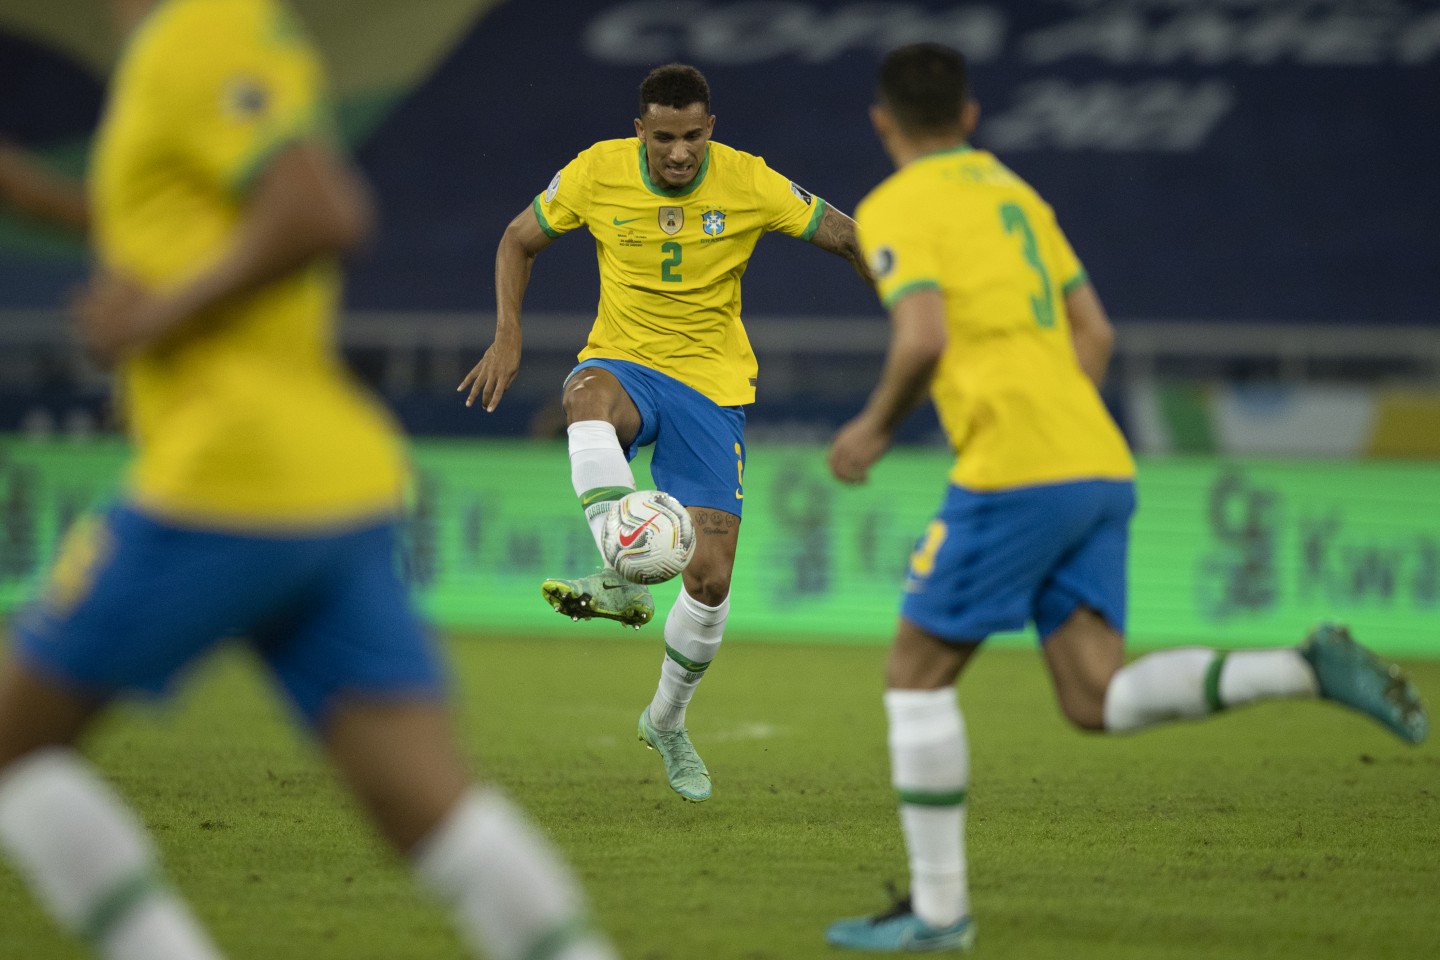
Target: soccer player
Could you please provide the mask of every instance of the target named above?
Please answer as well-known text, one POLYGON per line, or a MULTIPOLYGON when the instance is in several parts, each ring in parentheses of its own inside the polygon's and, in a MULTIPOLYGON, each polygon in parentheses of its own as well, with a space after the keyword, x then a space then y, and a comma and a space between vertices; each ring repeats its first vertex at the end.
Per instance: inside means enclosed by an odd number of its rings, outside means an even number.
POLYGON ((107 704, 126 691, 160 694, 222 636, 243 634, 391 846, 409 860, 421 881, 453 908, 463 934, 490 957, 601 960, 614 952, 587 923, 579 888, 547 843, 499 792, 470 783, 453 736, 439 658, 395 572, 394 550, 408 468, 403 443, 388 414, 347 375, 333 345, 339 275, 336 257, 368 236, 371 218, 367 192, 331 142, 318 61, 299 25, 276 0, 115 0, 127 38, 103 120, 88 188, 97 271, 74 307, 83 339, 94 355, 117 365, 136 455, 119 502, 102 516, 72 531, 43 593, 19 621, 0 676, 0 848, 58 922, 108 960, 208 960, 221 954, 178 895, 163 882, 155 850, 138 820, 74 747, 107 704))
POLYGON ((1341 628, 1323 625, 1297 648, 1230 652, 1193 648, 1162 651, 1124 665, 1127 530, 1135 504, 1131 453, 1098 397, 1114 338, 1107 316, 1048 204, 992 155, 966 145, 979 111, 968 97, 964 60, 945 46, 922 44, 895 49, 883 62, 871 122, 898 170, 867 196, 857 211, 861 239, 893 327, 881 379, 861 412, 836 433, 827 461, 839 480, 859 484, 888 448, 897 425, 929 392, 957 454, 947 495, 912 556, 886 677, 891 765, 911 874, 910 896, 883 915, 838 921, 826 933, 830 944, 861 950, 897 952, 969 948, 974 940, 962 842, 969 771, 965 730, 953 686, 987 635, 1035 623, 1061 710, 1080 729, 1122 733, 1268 698, 1323 696, 1372 715, 1407 742, 1423 740, 1428 722, 1415 690, 1396 669, 1365 651, 1341 628))
MULTIPOLYGON (((659 752, 671 787, 688 801, 705 801, 711 794, 711 778, 684 728, 687 706, 721 645, 743 504, 745 406, 755 400, 757 364, 740 319, 740 280, 758 238, 777 230, 844 257, 869 281, 851 219, 768 167, 762 159, 711 140, 714 123, 706 78, 692 66, 671 64, 654 69, 641 84, 634 138, 603 141, 582 152, 508 225, 496 255, 497 328, 495 341, 459 387, 492 411, 515 376, 521 352, 520 312, 533 260, 557 236, 586 225, 596 240, 601 286, 597 319, 563 390, 573 485, 598 546, 607 511, 636 484, 629 464, 641 446, 653 444, 652 474, 656 484, 688 507, 697 533, 697 548, 664 626, 665 652, 658 689, 639 719, 638 738, 659 752)), ((544 581, 542 592, 557 612, 575 618, 603 617, 638 627, 651 619, 655 609, 649 591, 607 568, 585 577, 544 581)))

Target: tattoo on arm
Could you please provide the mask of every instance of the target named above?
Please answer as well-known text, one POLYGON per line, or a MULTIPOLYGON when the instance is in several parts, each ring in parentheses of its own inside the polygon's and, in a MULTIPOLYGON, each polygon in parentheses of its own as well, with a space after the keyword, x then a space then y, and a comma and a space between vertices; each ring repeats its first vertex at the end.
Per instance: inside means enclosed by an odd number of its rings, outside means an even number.
POLYGON ((823 249, 843 257, 849 261, 857 274, 873 288, 874 282, 858 241, 855 221, 832 206, 827 206, 811 242, 823 249))

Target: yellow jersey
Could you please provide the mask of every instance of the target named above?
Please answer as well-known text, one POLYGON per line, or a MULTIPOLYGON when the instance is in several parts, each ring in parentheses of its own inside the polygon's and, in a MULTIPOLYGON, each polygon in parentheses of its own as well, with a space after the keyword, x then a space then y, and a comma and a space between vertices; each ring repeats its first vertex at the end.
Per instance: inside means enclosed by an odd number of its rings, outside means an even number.
POLYGON ((647 366, 681 381, 723 407, 754 402, 758 365, 741 321, 741 279, 757 241, 768 230, 810 240, 824 215, 825 203, 773 170, 760 158, 712 141, 693 181, 674 191, 651 181, 644 143, 635 138, 599 142, 560 170, 531 206, 542 229, 553 238, 585 224, 595 238, 601 285, 597 318, 579 358, 620 359, 647 366))
POLYGON ((917 289, 939 290, 945 301, 948 342, 932 382, 932 396, 944 429, 958 456, 950 477, 955 484, 980 491, 1083 479, 1120 479, 1134 476, 1134 464, 1126 442, 1076 358, 1064 296, 1087 278, 1048 204, 990 153, 963 146, 918 158, 879 184, 856 209, 859 236, 886 307, 917 289))
MULTIPOLYGON (((347 374, 334 345, 340 274, 336 263, 313 265, 187 323, 183 330, 127 357, 118 373, 121 407, 138 452, 127 479, 127 498, 149 512, 184 523, 229 529, 320 528, 396 513, 409 475, 402 443, 389 415, 347 374)), ((163 0, 137 28, 120 60, 101 126, 90 182, 97 253, 103 268, 160 291, 177 287, 205 269, 230 244, 249 190, 269 159, 293 142, 328 133, 321 67, 307 39, 284 6, 273 0, 163 0)))

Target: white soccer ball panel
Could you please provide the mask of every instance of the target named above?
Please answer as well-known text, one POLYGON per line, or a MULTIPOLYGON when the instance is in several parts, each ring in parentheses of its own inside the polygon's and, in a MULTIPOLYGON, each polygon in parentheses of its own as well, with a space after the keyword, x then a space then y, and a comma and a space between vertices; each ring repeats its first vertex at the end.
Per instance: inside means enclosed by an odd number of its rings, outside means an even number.
POLYGON ((696 541, 694 529, 687 510, 672 496, 662 491, 645 490, 628 493, 609 511, 602 534, 602 547, 606 562, 622 576, 635 583, 656 584, 669 580, 683 571, 693 557, 696 541))

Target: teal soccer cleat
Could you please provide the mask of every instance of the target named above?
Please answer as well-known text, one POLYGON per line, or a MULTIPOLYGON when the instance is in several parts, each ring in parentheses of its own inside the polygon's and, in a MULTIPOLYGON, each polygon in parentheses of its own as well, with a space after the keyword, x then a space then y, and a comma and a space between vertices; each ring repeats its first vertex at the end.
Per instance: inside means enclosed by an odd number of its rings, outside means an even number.
POLYGON ((1299 647, 1299 651, 1315 673, 1321 697, 1350 707, 1371 716, 1406 741, 1418 744, 1425 739, 1428 729, 1428 719, 1417 690, 1396 665, 1383 660, 1355 641, 1345 627, 1327 622, 1316 628, 1299 647))
POLYGON ((968 951, 974 947, 976 936, 974 923, 968 916, 945 928, 932 928, 913 912, 909 897, 897 902, 890 912, 874 916, 850 918, 834 922, 826 931, 826 941, 834 946, 858 951, 899 953, 914 952, 968 951))
POLYGON ((612 569, 607 568, 598 573, 575 579, 547 579, 542 584, 542 594, 556 611, 574 620, 589 619, 596 617, 615 620, 627 626, 638 628, 652 619, 654 614, 654 603, 648 587, 628 581, 612 569))
POLYGON ((710 798, 712 791, 711 777, 704 763, 696 752, 685 729, 670 731, 658 730, 651 724, 647 707, 640 715, 636 738, 660 754, 670 786, 684 799, 693 802, 702 802, 710 798))

